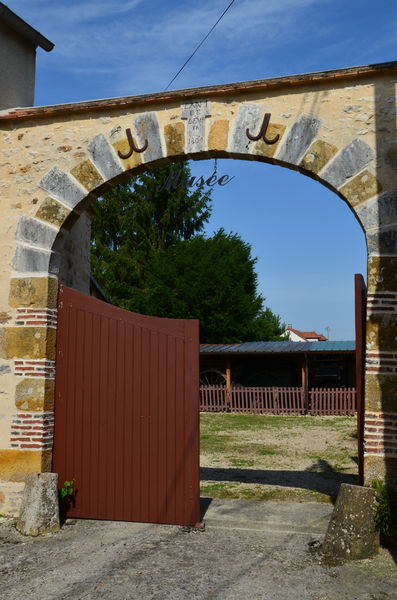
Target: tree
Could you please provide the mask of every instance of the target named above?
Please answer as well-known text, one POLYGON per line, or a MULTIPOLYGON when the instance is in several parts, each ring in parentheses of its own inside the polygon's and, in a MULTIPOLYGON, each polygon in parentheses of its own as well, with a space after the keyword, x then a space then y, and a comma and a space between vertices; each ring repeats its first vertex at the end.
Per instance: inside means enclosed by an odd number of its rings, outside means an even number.
POLYGON ((142 292, 141 303, 146 314, 179 318, 195 318, 200 320, 200 340, 205 343, 230 343, 243 341, 280 339, 284 329, 279 317, 267 308, 263 309, 264 299, 257 292, 257 276, 254 269, 256 259, 251 257, 251 247, 236 234, 228 233, 221 229, 212 236, 207 238, 202 235, 197 235, 186 241, 179 241, 166 251, 154 255, 148 266, 148 274, 145 288, 142 292))
POLYGON ((130 310, 141 311, 138 290, 144 288, 148 261, 154 253, 165 250, 176 242, 189 239, 195 234, 202 231, 211 214, 210 199, 210 191, 202 186, 196 187, 190 190, 186 187, 171 189, 166 185, 170 178, 189 180, 191 176, 188 164, 175 164, 149 171, 133 178, 129 182, 117 185, 94 203, 94 217, 92 223, 91 263, 93 274, 114 303, 130 310))
POLYGON ((254 269, 256 260, 251 257, 251 247, 236 234, 228 234, 222 229, 209 238, 200 234, 211 213, 210 194, 202 185, 191 190, 186 187, 171 190, 167 184, 172 179, 188 181, 191 175, 187 164, 168 166, 147 172, 132 179, 128 183, 117 185, 96 202, 92 228, 92 249, 91 258, 93 274, 114 304, 135 312, 157 316, 200 319, 202 342, 224 343, 253 340, 266 340, 279 339, 283 330, 279 317, 263 306, 264 300, 257 292, 257 276, 254 269))

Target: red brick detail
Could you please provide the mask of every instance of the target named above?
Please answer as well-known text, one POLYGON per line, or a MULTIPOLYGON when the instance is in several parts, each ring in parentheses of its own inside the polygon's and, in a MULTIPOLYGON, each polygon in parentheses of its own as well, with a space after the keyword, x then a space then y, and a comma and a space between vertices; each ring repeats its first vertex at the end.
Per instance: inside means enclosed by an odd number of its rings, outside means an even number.
POLYGON ((367 298, 367 310, 368 314, 385 313, 397 313, 397 294, 392 292, 380 292, 378 293, 368 293, 367 298))
POLYGON ((393 455, 397 454, 397 413, 365 413, 364 441, 364 451, 366 455, 374 454, 393 455))
POLYGON ((55 379, 55 361, 44 359, 32 360, 31 358, 26 360, 14 360, 14 372, 16 376, 35 377, 40 377, 48 379, 55 379))
POLYGON ((15 415, 12 421, 11 428, 10 444, 11 448, 38 449, 52 449, 54 426, 54 412, 44 412, 42 413, 19 413, 15 415))
POLYGON ((38 309, 18 308, 17 311, 15 322, 16 325, 25 326, 43 326, 55 328, 57 327, 57 309, 38 309))

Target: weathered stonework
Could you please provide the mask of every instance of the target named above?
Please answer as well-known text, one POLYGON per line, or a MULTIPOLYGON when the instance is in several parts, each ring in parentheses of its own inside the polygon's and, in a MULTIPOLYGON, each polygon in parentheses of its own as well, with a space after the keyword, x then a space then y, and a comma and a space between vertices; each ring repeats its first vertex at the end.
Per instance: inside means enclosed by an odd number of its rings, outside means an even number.
POLYGON ((267 132, 267 138, 271 140, 275 139, 278 134, 279 138, 277 142, 273 144, 268 144, 262 139, 256 142, 254 149, 254 154, 260 156, 271 158, 275 155, 282 140, 286 127, 280 124, 273 123, 269 125, 267 132))
POLYGON ((381 192, 382 188, 381 184, 377 180, 368 170, 366 170, 345 184, 340 190, 341 192, 348 200, 351 205, 355 206, 376 195, 381 192))
POLYGON ((300 166, 313 173, 319 173, 330 160, 334 157, 338 150, 336 146, 322 140, 315 140, 301 161, 300 166))
POLYGON ((368 282, 367 287, 369 293, 373 292, 397 292, 397 256, 376 256, 369 256, 368 263, 368 282))
POLYGON ((23 482, 27 474, 39 472, 47 472, 51 471, 51 466, 52 454, 51 450, 25 450, 5 449, 0 451, 0 469, 2 480, 17 482, 23 482))
POLYGON ((228 145, 229 125, 229 120, 219 120, 214 122, 211 126, 209 133, 208 140, 208 150, 226 151, 228 145))
POLYGON ((98 187, 105 182, 94 166, 91 161, 86 160, 79 164, 74 167, 71 171, 71 173, 86 189, 90 191, 98 187))
MULTIPOLYGON (((395 114, 390 109, 390 88, 396 86, 397 62, 384 66, 357 68, 324 73, 145 96, 49 107, 14 109, 0 115, 0 169, 2 207, 5 212, 0 239, 2 263, 0 294, 0 341, 2 361, 0 368, 5 399, 0 428, 0 439, 6 447, 17 434, 18 415, 41 414, 39 421, 52 410, 55 371, 56 299, 59 280, 88 293, 89 279, 88 237, 90 201, 108 187, 137 172, 189 156, 198 159, 224 157, 265 161, 300 171, 335 189, 350 205, 365 231, 368 245, 367 410, 379 414, 397 414, 397 233, 395 114), (265 114, 271 115, 266 135, 269 140, 279 133, 280 139, 274 144, 248 138, 259 134, 265 114), (128 129, 138 149, 148 145, 142 153, 134 151, 127 160, 118 156, 129 152, 128 129), (21 144, 19 136, 22 124, 30 142, 21 144), (367 123, 369 115, 375 115, 377 126, 367 123)), ((0 500, 11 515, 20 499, 21 487, 15 486, 29 472, 45 471, 51 464, 50 450, 4 448, 0 453, 0 500)), ((391 446, 383 443, 382 454, 366 458, 366 481, 379 472, 389 479, 395 464, 391 446)), ((51 441, 47 431, 37 442, 43 449, 51 441)), ((391 435, 386 422, 378 427, 383 436, 391 435)), ((368 444, 368 452, 374 453, 375 445, 368 444)), ((13 443, 31 443, 14 439, 13 443)))
POLYGON ((2 358, 28 358, 32 359, 39 358, 47 358, 51 360, 55 359, 55 352, 56 330, 51 328, 37 327, 5 327, 0 332, 0 354, 2 358))
POLYGON ((48 222, 58 227, 59 228, 64 222, 70 213, 71 211, 63 205, 57 201, 53 199, 48 197, 42 203, 40 207, 35 216, 40 219, 48 222))
POLYGON ((167 151, 167 156, 173 156, 180 155, 184 153, 185 145, 185 128, 182 122, 171 124, 166 125, 164 129, 164 135, 166 143, 167 151))
POLYGON ((32 307, 43 308, 41 307, 55 308, 57 303, 58 283, 57 279, 48 277, 28 277, 26 278, 11 278, 10 283, 9 303, 11 307, 32 307))
POLYGON ((51 411, 54 407, 54 394, 55 384, 54 380, 48 379, 43 379, 25 378, 17 384, 15 394, 15 405, 18 410, 23 411, 30 411, 34 412, 45 411, 51 411))

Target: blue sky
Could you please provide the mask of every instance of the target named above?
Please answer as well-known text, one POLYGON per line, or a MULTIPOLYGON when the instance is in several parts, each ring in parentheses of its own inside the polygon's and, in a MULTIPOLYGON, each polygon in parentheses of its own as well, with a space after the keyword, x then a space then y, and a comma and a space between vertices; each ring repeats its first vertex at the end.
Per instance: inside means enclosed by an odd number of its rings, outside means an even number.
MULTIPOLYGON (((354 336, 353 273, 366 273, 366 251, 363 233, 349 210, 339 198, 315 181, 286 169, 258 163, 221 160, 217 170, 236 176, 233 181, 214 195, 214 213, 208 228, 209 233, 221 226, 238 233, 253 246, 253 252, 258 258, 257 268, 261 291, 271 309, 298 329, 315 329, 321 333, 329 326, 331 339, 350 339, 354 336)), ((162 91, 185 60, 228 4, 229 0, 8 0, 8 6, 56 44, 51 54, 38 50, 36 105, 41 105, 162 91)), ((396 59, 397 3, 383 0, 236 0, 229 12, 173 85, 173 89, 263 78, 382 62, 396 59)), ((213 165, 210 161, 193 164, 194 173, 211 173, 213 165)))

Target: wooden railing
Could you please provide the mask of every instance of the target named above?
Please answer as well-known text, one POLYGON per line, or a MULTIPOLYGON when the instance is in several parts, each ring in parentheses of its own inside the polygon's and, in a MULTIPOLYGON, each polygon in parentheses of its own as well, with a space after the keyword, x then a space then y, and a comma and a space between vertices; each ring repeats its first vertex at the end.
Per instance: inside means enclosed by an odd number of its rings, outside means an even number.
POLYGON ((200 387, 200 410, 204 412, 230 412, 260 414, 282 414, 343 415, 354 415, 356 409, 355 388, 320 388, 312 389, 306 394, 304 388, 290 387, 233 387, 229 389, 220 385, 205 385, 200 387))

